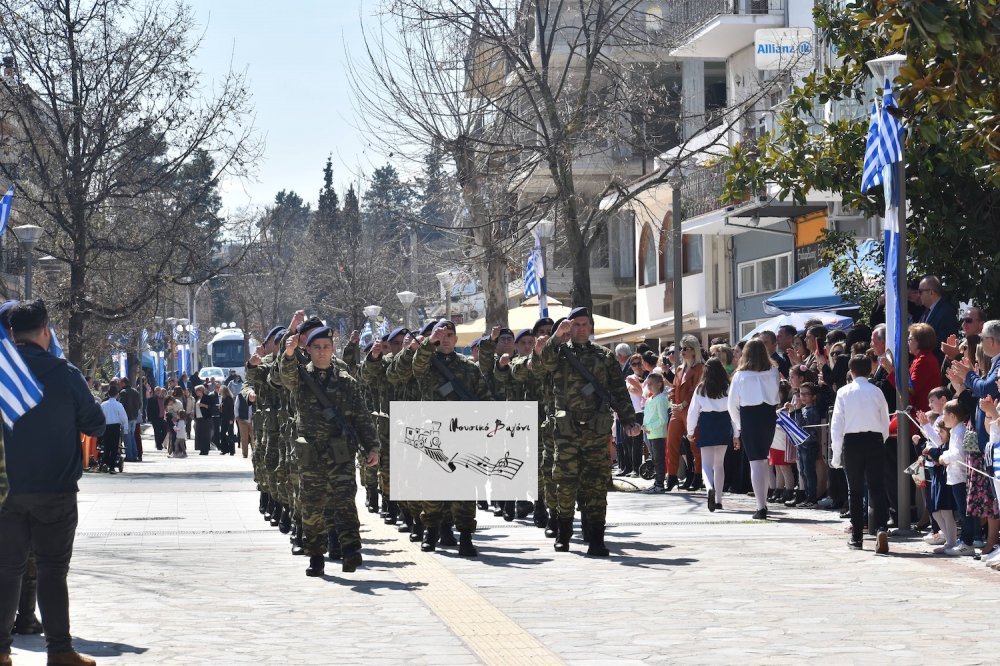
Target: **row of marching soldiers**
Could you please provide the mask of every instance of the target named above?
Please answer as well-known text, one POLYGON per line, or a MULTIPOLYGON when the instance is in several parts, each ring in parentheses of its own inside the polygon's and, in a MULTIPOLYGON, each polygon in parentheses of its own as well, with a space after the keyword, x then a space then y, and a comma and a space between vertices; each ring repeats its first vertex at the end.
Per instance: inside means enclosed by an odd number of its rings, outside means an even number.
POLYGON ((247 363, 243 396, 256 405, 253 421, 257 443, 253 457, 255 479, 260 493, 260 511, 273 526, 290 535, 293 554, 309 556, 308 576, 323 575, 326 554, 331 561, 341 560, 343 572, 353 572, 362 564, 360 524, 356 502, 358 465, 369 512, 381 512, 385 525, 395 525, 425 552, 456 545, 461 556, 475 557, 476 502, 466 501, 397 502, 390 499, 389 415, 392 401, 448 401, 525 400, 539 403, 539 484, 536 502, 503 502, 495 512, 508 520, 530 516, 560 552, 569 550, 577 505, 581 512, 582 535, 591 556, 608 556, 604 540, 608 489, 611 478, 610 438, 614 411, 624 431, 635 437, 640 432, 620 367, 610 350, 592 343, 593 323, 587 308, 575 308, 564 320, 539 319, 531 329, 517 333, 498 326, 474 344, 471 358, 456 352, 456 325, 448 320, 427 322, 419 332, 399 328, 360 351, 356 331, 337 358, 334 332, 316 318, 297 311, 288 327, 275 326, 247 363))

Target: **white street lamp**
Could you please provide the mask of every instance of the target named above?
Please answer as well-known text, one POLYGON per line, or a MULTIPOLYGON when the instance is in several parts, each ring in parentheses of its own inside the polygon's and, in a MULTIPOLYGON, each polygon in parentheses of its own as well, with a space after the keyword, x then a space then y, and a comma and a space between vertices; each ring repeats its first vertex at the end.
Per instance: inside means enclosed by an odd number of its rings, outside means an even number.
POLYGON ((451 320, 451 310, 452 292, 458 281, 458 279, 463 273, 457 269, 448 269, 448 270, 437 273, 436 277, 441 285, 446 308, 446 319, 451 320))
POLYGON ((371 321, 378 317, 381 312, 382 308, 377 305, 368 305, 363 310, 364 315, 371 321))
POLYGON ((417 293, 410 291, 397 292, 397 297, 404 307, 405 315, 405 324, 407 328, 411 328, 413 324, 411 321, 411 308, 417 297, 417 293))
POLYGON ((35 225, 21 225, 12 229, 16 236, 21 247, 25 261, 24 274, 24 296, 25 300, 30 300, 31 296, 33 261, 33 250, 44 231, 42 227, 35 225))

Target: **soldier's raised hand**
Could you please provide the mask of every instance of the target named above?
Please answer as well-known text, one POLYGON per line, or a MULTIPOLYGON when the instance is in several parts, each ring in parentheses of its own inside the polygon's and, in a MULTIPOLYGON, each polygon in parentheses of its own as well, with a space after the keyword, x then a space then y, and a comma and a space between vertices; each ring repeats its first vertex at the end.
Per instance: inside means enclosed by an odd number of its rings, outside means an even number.
POLYGON ((298 310, 294 313, 288 328, 290 332, 296 333, 299 325, 301 325, 305 320, 306 316, 304 310, 298 310))
POLYGON ((417 336, 412 338, 409 344, 408 343, 408 348, 412 351, 416 351, 420 344, 423 340, 423 336, 417 336))
POLYGON ((490 335, 490 339, 494 342, 498 340, 502 327, 498 325, 492 327, 490 335))
POLYGON ((430 340, 434 345, 439 345, 444 338, 446 334, 447 329, 443 327, 435 327, 430 336, 430 340))
POLYGON ((366 465, 369 467, 374 467, 378 465, 380 457, 378 452, 371 452, 366 458, 366 465))
POLYGON ((564 341, 571 336, 572 326, 572 322, 569 320, 564 320, 559 326, 554 335, 564 341))
POLYGON ((380 358, 383 352, 383 343, 380 341, 376 341, 373 345, 370 351, 370 356, 374 359, 380 358))
POLYGON ((286 341, 284 353, 286 357, 290 358, 294 356, 295 350, 298 346, 298 335, 290 335, 286 341))
POLYGON ((509 354, 503 354, 499 360, 499 366, 502 368, 506 368, 510 365, 511 358, 509 354))
POLYGON ((546 335, 540 335, 535 339, 534 352, 537 354, 541 354, 544 348, 545 344, 550 337, 546 335))

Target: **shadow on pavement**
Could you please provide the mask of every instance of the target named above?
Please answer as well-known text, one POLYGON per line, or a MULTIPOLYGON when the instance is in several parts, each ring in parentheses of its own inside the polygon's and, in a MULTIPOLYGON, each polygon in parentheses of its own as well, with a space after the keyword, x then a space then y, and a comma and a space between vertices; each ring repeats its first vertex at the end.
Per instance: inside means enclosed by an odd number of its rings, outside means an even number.
MULTIPOLYGON (((610 560, 623 566, 650 569, 659 569, 672 567, 685 566, 698 562, 697 558, 667 558, 645 557, 634 557, 612 550, 611 556, 610 560)), ((579 554, 586 557, 585 550, 579 554)))
MULTIPOLYGON (((126 471, 119 475, 114 475, 115 478, 125 480, 156 480, 160 481, 201 480, 237 480, 252 479, 253 474, 251 470, 241 471, 208 471, 186 470, 182 472, 143 472, 133 471, 126 465, 126 471)), ((245 490, 257 492, 251 486, 245 490)))
MULTIPOLYGON (((73 642, 74 649, 87 656, 100 657, 115 657, 127 654, 145 654, 150 648, 132 646, 128 644, 103 641, 95 641, 74 637, 73 642)), ((14 636, 14 642, 13 647, 32 652, 46 652, 46 645, 44 637, 40 635, 34 636, 14 636)))
POLYGON ((376 595, 379 590, 411 592, 427 586, 424 582, 409 583, 397 581, 367 580, 358 580, 327 574, 321 577, 322 579, 329 582, 349 587, 352 591, 370 595, 376 595))
POLYGON ((387 561, 366 559, 363 566, 374 569, 390 569, 401 568, 415 565, 415 563, 411 561, 387 561))

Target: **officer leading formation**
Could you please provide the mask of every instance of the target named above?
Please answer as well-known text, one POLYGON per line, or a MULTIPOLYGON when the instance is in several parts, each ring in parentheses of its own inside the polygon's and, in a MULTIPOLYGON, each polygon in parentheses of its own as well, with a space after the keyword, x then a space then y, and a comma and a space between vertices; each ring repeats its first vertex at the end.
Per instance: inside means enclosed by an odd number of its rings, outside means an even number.
POLYGON ((355 330, 337 358, 336 335, 318 319, 298 310, 287 327, 274 326, 246 365, 245 399, 252 396, 258 407, 252 418, 257 445, 252 456, 255 482, 260 493, 260 514, 290 539, 292 553, 309 557, 308 576, 323 576, 326 561, 340 561, 343 572, 354 572, 364 563, 356 498, 359 480, 364 490, 367 511, 380 514, 386 525, 396 526, 425 552, 457 547, 460 556, 475 557, 476 503, 469 501, 395 502, 390 497, 389 415, 393 401, 537 401, 539 426, 539 482, 536 502, 501 502, 494 513, 509 521, 529 518, 553 540, 556 552, 569 551, 577 505, 581 511, 581 535, 590 556, 609 556, 604 540, 611 465, 608 446, 615 414, 627 433, 637 437, 639 429, 620 367, 611 351, 592 342, 593 320, 587 308, 576 308, 563 320, 539 319, 532 328, 516 333, 500 326, 475 342, 471 358, 456 351, 456 326, 449 320, 427 322, 418 332, 399 327, 361 350, 355 330))

